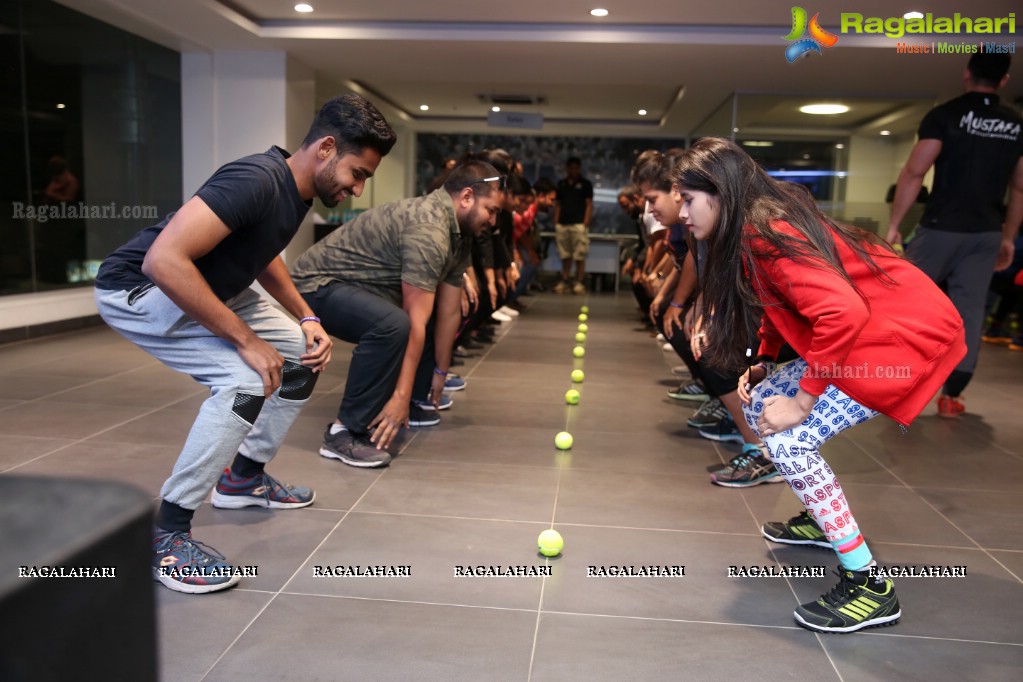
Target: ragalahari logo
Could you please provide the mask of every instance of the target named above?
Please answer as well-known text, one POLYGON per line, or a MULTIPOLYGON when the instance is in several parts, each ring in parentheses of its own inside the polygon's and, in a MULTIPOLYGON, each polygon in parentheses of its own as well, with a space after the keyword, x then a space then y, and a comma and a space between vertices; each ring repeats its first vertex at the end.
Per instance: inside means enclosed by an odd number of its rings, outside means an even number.
POLYGON ((819 12, 808 22, 808 13, 802 7, 792 7, 792 28, 790 34, 783 38, 787 41, 795 41, 785 49, 786 60, 790 63, 811 52, 822 54, 821 47, 830 48, 838 42, 838 37, 821 27, 818 20, 819 12), (809 29, 810 38, 803 38, 809 29))

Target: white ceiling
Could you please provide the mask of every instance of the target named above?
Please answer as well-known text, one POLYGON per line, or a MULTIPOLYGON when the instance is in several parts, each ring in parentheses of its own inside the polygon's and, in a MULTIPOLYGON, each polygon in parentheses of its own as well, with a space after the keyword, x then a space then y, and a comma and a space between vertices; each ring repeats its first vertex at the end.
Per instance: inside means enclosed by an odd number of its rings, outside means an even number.
MULTIPOLYGON (((480 101, 480 95, 526 95, 543 97, 545 104, 505 107, 505 111, 543 113, 546 132, 684 137, 730 119, 730 103, 714 115, 734 93, 741 93, 738 117, 742 131, 823 135, 885 128, 910 134, 927 106, 960 93, 963 55, 899 55, 891 38, 839 34, 839 14, 856 11, 866 16, 898 16, 913 9, 947 15, 956 10, 969 17, 999 17, 1015 11, 1023 28, 1019 3, 1005 0, 975 0, 941 4, 919 0, 850 0, 821 2, 820 24, 840 36, 835 47, 788 64, 784 56, 793 0, 628 0, 517 0, 487 3, 458 0, 312 0, 313 14, 296 14, 292 0, 60 0, 66 5, 178 50, 281 49, 315 69, 326 82, 355 83, 410 114, 415 130, 485 131, 489 105, 480 101), (854 107, 848 115, 829 121, 797 113, 798 106, 812 99, 840 100, 854 107), (597 5, 610 11, 600 20, 588 14, 597 5)), ((1023 71, 1016 78, 1003 93, 1008 102, 1023 97, 1023 71)), ((1019 32, 1001 39, 1021 43, 1019 32)))

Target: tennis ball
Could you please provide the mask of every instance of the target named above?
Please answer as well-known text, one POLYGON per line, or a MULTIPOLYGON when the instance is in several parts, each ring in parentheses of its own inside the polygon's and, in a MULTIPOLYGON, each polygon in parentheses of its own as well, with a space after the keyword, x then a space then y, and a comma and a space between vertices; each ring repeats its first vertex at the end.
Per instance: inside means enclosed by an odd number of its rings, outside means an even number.
POLYGON ((584 380, 584 373, 581 369, 576 369, 571 372, 571 380, 575 383, 582 383, 584 380))
POLYGON ((580 310, 581 310, 581 313, 589 313, 589 308, 587 305, 583 305, 580 310))
POLYGON ((584 357, 585 353, 585 348, 581 346, 576 346, 573 350, 573 354, 576 358, 580 358, 584 357))
POLYGON ((585 313, 580 313, 578 317, 579 322, 586 322, 588 319, 588 315, 585 313))
POLYGON ((578 326, 578 332, 580 332, 584 333, 588 332, 588 325, 584 323, 580 323, 578 326))
POLYGON ((556 447, 561 450, 567 450, 571 448, 573 444, 573 438, 571 434, 567 432, 560 432, 556 435, 555 442, 556 447))
POLYGON ((576 342, 580 343, 584 343, 586 339, 586 334, 582 332, 577 332, 575 336, 575 338, 576 342))
POLYGON ((539 552, 543 555, 549 557, 558 556, 564 547, 564 540, 558 531, 551 529, 541 532, 537 541, 539 552))
POLYGON ((565 397, 566 403, 572 405, 577 405, 580 401, 581 395, 579 391, 575 389, 570 389, 566 392, 565 397))

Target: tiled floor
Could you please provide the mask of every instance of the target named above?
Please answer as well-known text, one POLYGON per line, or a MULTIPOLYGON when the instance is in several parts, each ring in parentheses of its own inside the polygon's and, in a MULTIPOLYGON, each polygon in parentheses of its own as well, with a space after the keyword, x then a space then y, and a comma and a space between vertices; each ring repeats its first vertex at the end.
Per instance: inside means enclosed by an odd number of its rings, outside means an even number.
MULTIPOLYGON (((469 383, 439 427, 410 432, 390 469, 361 471, 315 455, 324 424, 334 415, 345 375, 346 346, 294 427, 271 471, 285 481, 313 485, 318 495, 314 507, 295 511, 215 510, 205 504, 196 517, 196 536, 259 574, 227 592, 192 597, 157 587, 163 681, 222 680, 791 680, 1020 680, 1023 660, 1023 425, 1019 410, 1023 355, 985 347, 964 420, 952 423, 936 418, 931 406, 904 436, 893 422, 881 418, 841 436, 825 450, 881 563, 968 566, 962 579, 905 579, 897 582, 904 615, 899 626, 844 636, 819 636, 793 625, 792 609, 833 586, 834 579, 739 579, 725 577, 728 565, 834 565, 829 552, 771 546, 758 533, 762 521, 787 519, 800 507, 784 484, 735 491, 709 485, 706 470, 728 459, 735 450, 699 439, 683 422, 692 410, 665 397, 675 362, 639 325, 628 294, 589 297, 538 296, 527 313, 501 330, 500 340, 460 370, 469 383), (543 566, 534 538, 552 523, 566 539, 564 555, 550 561, 552 577, 455 577, 455 566, 543 566), (586 577, 588 566, 685 565, 685 578, 586 577), (411 566, 410 577, 314 578, 314 566, 411 566), (592 307, 585 360, 571 357, 579 305, 592 307), (586 371, 581 405, 567 408, 562 397, 576 364, 586 371), (565 428, 576 436, 570 452, 556 452, 552 437, 565 428)), ((204 392, 103 328, 0 347, 0 473, 97 477, 125 481, 155 496, 177 453, 204 392)))

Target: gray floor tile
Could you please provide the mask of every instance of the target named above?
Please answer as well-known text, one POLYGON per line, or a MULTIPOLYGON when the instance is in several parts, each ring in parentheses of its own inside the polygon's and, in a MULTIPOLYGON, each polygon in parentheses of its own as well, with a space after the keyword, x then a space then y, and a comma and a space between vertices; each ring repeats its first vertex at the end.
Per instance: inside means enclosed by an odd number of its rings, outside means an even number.
POLYGON ((271 594, 232 589, 205 595, 193 595, 174 592, 153 583, 156 590, 158 623, 160 640, 159 653, 160 679, 164 682, 196 682, 213 665, 245 627, 271 599, 271 594))
POLYGON ((570 680, 614 681, 627 680, 787 680, 811 682, 838 680, 814 635, 794 628, 760 628, 652 620, 545 614, 541 618, 531 678, 535 682, 570 680), (756 651, 770 651, 770 656, 744 655, 756 651))
POLYGON ((70 439, 22 436, 6 434, 0 439, 0 472, 37 458, 74 442, 70 439))
POLYGON ((277 597, 206 678, 210 681, 250 679, 255 675, 267 680, 415 680, 425 682, 447 682, 488 680, 521 682, 527 678, 537 614, 530 612, 383 602, 308 596, 282 595, 277 597))
POLYGON ((483 606, 536 610, 540 597, 543 570, 536 570, 534 576, 475 576, 471 573, 479 567, 542 567, 548 564, 536 551, 537 536, 548 524, 472 520, 399 515, 365 514, 354 512, 349 514, 286 587, 286 592, 399 600, 444 604, 483 606), (329 574, 329 567, 408 567, 409 576, 377 577, 317 577, 316 569, 329 574))

